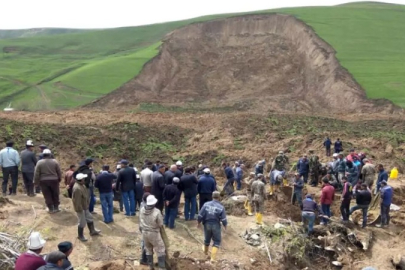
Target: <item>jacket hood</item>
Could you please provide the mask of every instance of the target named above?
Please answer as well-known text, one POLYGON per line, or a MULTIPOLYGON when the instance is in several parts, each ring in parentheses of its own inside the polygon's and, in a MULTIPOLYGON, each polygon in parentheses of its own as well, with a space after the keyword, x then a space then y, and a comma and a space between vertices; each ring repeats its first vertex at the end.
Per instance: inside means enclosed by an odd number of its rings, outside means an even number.
POLYGON ((155 207, 153 206, 148 206, 146 205, 144 209, 144 214, 147 215, 151 215, 154 211, 155 207))

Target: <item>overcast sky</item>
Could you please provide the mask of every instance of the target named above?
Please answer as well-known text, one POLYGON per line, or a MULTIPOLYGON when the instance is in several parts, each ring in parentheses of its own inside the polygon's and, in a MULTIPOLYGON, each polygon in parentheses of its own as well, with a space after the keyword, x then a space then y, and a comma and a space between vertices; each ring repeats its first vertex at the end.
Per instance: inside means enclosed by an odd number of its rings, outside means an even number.
MULTIPOLYGON (((261 0, 160 0, 0 0, 0 29, 15 29, 49 27, 78 28, 108 28, 126 26, 133 26, 186 19, 206 15, 224 13, 241 12, 284 7, 329 5, 335 5, 348 2, 350 1, 324 0, 285 0, 281 1, 261 0)), ((405 4, 405 0, 393 0, 388 2, 401 4, 405 4)))

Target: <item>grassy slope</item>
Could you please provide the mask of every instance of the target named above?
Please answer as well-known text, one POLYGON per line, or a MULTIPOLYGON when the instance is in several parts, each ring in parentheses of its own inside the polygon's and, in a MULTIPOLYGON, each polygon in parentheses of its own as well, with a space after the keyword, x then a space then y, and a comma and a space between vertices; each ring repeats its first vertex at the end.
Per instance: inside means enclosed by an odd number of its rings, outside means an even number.
MULTIPOLYGON (((0 40, 0 48, 6 46, 18 46, 18 52, 0 56, 0 107, 12 101, 14 107, 33 109, 60 108, 68 108, 84 104, 120 86, 138 73, 145 62, 156 54, 159 40, 167 33, 179 27, 193 22, 231 16, 232 14, 199 17, 191 20, 146 26, 124 28, 40 37, 0 40)), ((346 5, 331 7, 298 8, 263 11, 257 13, 278 12, 293 14, 313 27, 317 33, 337 50, 337 55, 343 66, 347 68, 366 90, 369 98, 387 98, 402 106, 405 106, 405 79, 403 75, 405 71, 405 35, 400 33, 405 33, 405 6, 367 3, 354 3, 346 5)))

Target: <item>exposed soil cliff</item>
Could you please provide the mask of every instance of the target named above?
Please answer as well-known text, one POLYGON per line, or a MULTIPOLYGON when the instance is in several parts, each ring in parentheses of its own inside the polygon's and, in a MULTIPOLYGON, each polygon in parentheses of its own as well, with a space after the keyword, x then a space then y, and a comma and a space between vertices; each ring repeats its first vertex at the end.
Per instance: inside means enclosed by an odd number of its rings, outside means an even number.
POLYGON ((150 102, 179 105, 192 102, 205 106, 219 106, 240 104, 261 110, 323 112, 375 112, 390 113, 403 111, 390 102, 383 100, 368 100, 364 91, 346 69, 342 68, 335 56, 335 50, 320 38, 316 34, 309 26, 292 16, 276 14, 268 15, 249 15, 193 24, 176 30, 166 36, 159 55, 146 64, 143 70, 138 76, 110 94, 87 106, 94 107, 128 107, 141 103, 150 102))

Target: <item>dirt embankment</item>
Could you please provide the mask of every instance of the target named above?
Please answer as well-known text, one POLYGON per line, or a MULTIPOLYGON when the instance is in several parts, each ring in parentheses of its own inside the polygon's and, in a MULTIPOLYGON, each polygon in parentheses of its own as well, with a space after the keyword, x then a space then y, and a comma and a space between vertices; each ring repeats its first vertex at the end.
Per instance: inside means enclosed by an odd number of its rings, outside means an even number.
POLYGON ((384 100, 374 101, 368 100, 364 91, 348 72, 340 66, 333 48, 316 35, 312 28, 294 17, 280 14, 250 15, 193 24, 174 31, 166 36, 159 55, 146 64, 141 74, 110 94, 87 106, 100 108, 121 106, 128 107, 141 103, 150 102, 179 105, 191 102, 197 102, 210 107, 237 104, 260 110, 286 111, 347 112, 381 112, 390 113, 402 111, 390 102, 384 100))

